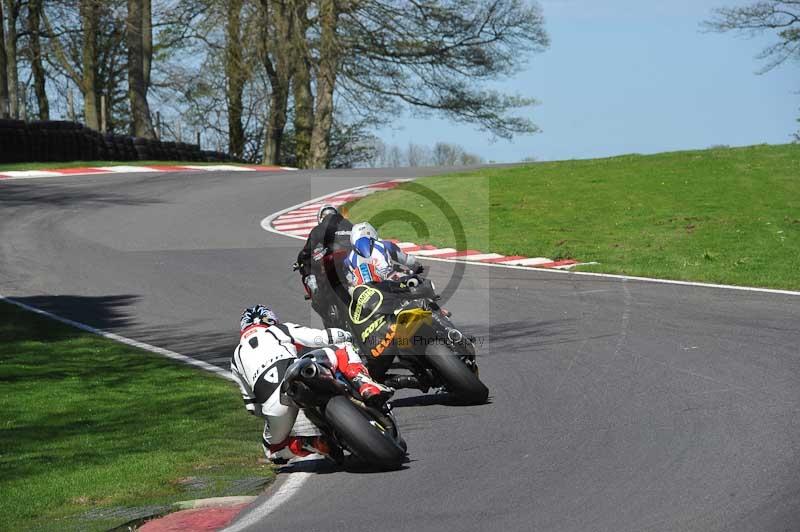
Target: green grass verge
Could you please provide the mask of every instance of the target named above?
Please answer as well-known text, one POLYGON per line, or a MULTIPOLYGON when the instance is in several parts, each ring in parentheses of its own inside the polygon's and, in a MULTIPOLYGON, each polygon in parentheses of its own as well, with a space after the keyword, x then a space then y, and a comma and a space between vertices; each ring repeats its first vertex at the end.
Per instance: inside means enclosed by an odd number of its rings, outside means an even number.
POLYGON ((226 162, 228 163, 216 162, 200 162, 178 161, 72 161, 68 162, 46 162, 16 163, 0 164, 0 172, 7 171, 44 170, 93 167, 118 166, 145 166, 149 165, 178 166, 189 165, 196 166, 215 165, 219 164, 232 165, 238 165, 241 163, 226 162))
POLYGON ((107 530, 131 520, 121 509, 163 505, 182 500, 222 495, 250 494, 236 488, 238 479, 273 478, 273 470, 259 461, 263 457, 259 443, 262 422, 246 413, 236 386, 219 378, 136 349, 86 333, 0 301, 0 480, 0 530, 107 530))
MULTIPOLYGON (((598 261, 600 265, 579 267, 579 270, 785 289, 800 289, 800 144, 674 152, 647 156, 631 155, 602 159, 538 163, 421 179, 415 181, 444 198, 466 230, 465 248, 505 254, 598 261)), ((457 248, 451 219, 416 192, 414 183, 390 191, 374 194, 348 206, 351 219, 382 222, 382 236, 457 248), (421 218, 416 224, 405 221, 383 222, 397 215, 397 209, 404 209, 421 218)))

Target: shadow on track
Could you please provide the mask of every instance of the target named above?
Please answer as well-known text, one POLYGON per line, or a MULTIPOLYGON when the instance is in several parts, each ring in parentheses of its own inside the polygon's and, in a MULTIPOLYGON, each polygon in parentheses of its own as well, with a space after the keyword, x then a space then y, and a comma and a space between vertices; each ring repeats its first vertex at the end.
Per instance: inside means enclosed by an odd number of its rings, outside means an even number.
POLYGON ((116 205, 141 205, 165 203, 161 199, 153 197, 139 198, 132 198, 131 196, 106 192, 91 191, 84 187, 75 187, 37 182, 33 183, 22 183, 16 181, 12 182, 0 183, 0 207, 17 207, 40 206, 76 207, 95 206, 102 207, 116 205))
POLYGON ((447 393, 424 393, 420 392, 420 394, 392 400, 391 404, 393 408, 425 407, 435 405, 450 406, 464 408, 470 408, 479 407, 492 404, 492 397, 490 396, 486 403, 479 405, 467 405, 459 404, 457 398, 450 398, 447 393))
POLYGON ((12 300, 77 322, 86 324, 96 328, 105 330, 130 326, 133 322, 131 315, 125 310, 138 301, 140 296, 128 294, 100 296, 51 295, 20 297, 11 298, 12 300))
POLYGON ((374 466, 370 466, 354 458, 348 457, 343 465, 338 465, 327 459, 323 458, 318 458, 295 461, 278 468, 278 474, 303 472, 324 475, 339 473, 348 473, 361 475, 366 474, 389 474, 410 469, 407 465, 415 460, 408 460, 399 469, 388 471, 376 469, 374 466))
MULTIPOLYGON (((134 319, 135 311, 131 308, 141 300, 139 295, 122 294, 96 297, 66 295, 17 297, 11 298, 15 301, 94 328, 115 333, 206 361, 212 360, 219 365, 228 367, 226 359, 236 345, 231 339, 233 334, 216 333, 203 330, 197 320, 188 319, 184 322, 162 327, 142 326, 134 319)), ((50 338, 50 340, 59 340, 68 338, 50 338)))

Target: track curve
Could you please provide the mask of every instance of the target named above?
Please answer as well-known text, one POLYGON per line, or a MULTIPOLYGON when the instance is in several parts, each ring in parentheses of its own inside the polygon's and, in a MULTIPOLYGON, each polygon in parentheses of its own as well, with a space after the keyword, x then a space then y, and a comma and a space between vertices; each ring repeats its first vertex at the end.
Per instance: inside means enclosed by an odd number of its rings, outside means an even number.
MULTIPOLYGON (((555 531, 794 530, 800 529, 800 297, 468 266, 457 293, 448 304, 457 323, 483 337, 481 375, 492 391, 492 403, 477 407, 446 407, 402 393, 396 411, 413 459, 404 470, 376 475, 318 469, 298 492, 269 515, 269 528, 419 530, 551 530, 555 531)), ((253 302, 272 303, 286 320, 317 323, 289 267, 298 249, 297 241, 264 232, 258 222, 266 215, 322 194, 382 179, 414 176, 414 171, 343 171, 276 174, 189 173, 58 178, 0 183, 0 293, 86 324, 224 366, 236 340, 239 311, 253 302)), ((453 265, 435 262, 430 268, 433 279, 444 284, 453 265)))

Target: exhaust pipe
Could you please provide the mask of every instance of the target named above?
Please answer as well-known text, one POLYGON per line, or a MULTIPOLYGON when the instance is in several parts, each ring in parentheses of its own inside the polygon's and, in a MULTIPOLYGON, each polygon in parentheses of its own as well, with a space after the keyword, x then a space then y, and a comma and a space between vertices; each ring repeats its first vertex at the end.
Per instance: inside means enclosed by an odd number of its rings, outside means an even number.
POLYGON ((316 364, 309 364, 301 370, 301 376, 308 379, 316 377, 318 373, 318 369, 316 364))
POLYGON ((447 334, 448 340, 452 343, 460 343, 463 339, 463 334, 458 330, 453 328, 447 329, 447 334))

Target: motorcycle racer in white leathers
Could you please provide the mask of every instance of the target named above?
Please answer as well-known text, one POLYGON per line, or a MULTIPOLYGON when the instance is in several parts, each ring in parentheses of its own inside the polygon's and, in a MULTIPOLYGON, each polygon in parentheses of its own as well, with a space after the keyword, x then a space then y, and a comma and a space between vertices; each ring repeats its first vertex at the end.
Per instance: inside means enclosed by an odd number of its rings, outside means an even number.
POLYGON ((325 348, 316 352, 318 358, 323 352, 328 358, 322 362, 352 383, 366 403, 379 404, 386 401, 392 395, 393 390, 377 383, 370 376, 350 341, 351 335, 342 329, 315 329, 291 323, 281 323, 273 311, 261 304, 244 310, 240 323, 240 341, 233 354, 231 362, 231 373, 240 387, 246 409, 252 414, 264 417, 265 423, 262 442, 267 458, 273 461, 316 453, 330 456, 331 447, 319 434, 315 427, 311 430, 317 436, 295 435, 293 429, 295 423, 312 426, 298 408, 284 405, 280 402, 280 386, 286 370, 298 356, 298 347, 325 348))
POLYGON ((384 281, 391 278, 395 272, 393 264, 398 264, 417 274, 422 273, 423 268, 414 256, 405 253, 395 244, 389 241, 379 240, 376 229, 369 223, 364 222, 354 225, 351 232, 351 242, 353 249, 345 260, 345 265, 348 269, 348 281, 352 287, 367 283, 384 281))

